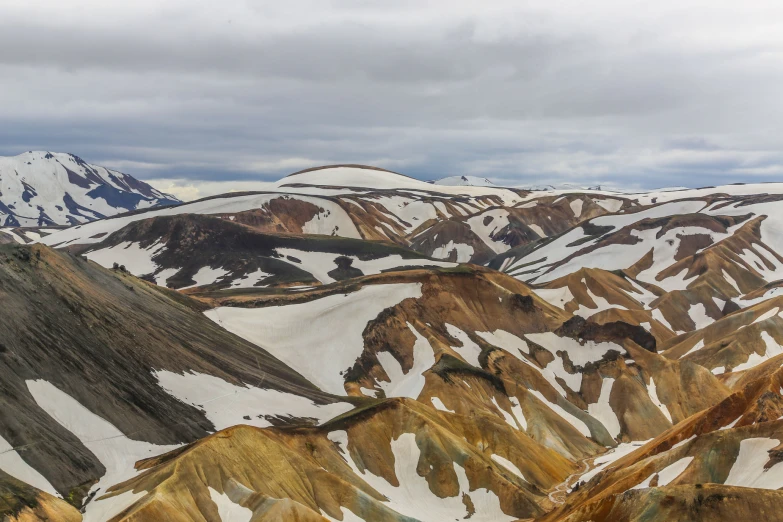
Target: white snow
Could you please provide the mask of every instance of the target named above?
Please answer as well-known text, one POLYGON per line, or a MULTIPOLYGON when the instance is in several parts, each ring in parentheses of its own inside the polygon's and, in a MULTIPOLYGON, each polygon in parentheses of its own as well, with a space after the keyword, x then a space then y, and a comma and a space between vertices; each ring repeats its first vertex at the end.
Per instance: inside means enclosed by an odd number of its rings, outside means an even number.
POLYGON ((99 242, 110 234, 136 221, 158 217, 186 214, 229 214, 267 207, 273 199, 286 198, 300 200, 317 206, 325 211, 317 216, 308 226, 308 230, 314 230, 331 235, 336 229, 341 237, 360 238, 359 232, 344 209, 336 202, 321 197, 295 194, 271 193, 243 195, 239 196, 228 194, 224 196, 185 204, 174 207, 168 207, 106 220, 100 220, 55 232, 40 241, 50 246, 64 246, 68 244, 90 244, 99 242))
POLYGON ((504 243, 493 239, 492 235, 500 231, 509 224, 508 216, 509 214, 508 210, 496 208, 475 215, 466 220, 466 221, 472 232, 476 234, 480 239, 496 253, 502 253, 510 249, 510 245, 504 243), (491 221, 485 225, 484 221, 488 217, 492 217, 491 221))
POLYGON ((62 497, 45 477, 25 461, 15 448, 11 446, 6 439, 0 436, 0 470, 17 479, 54 496, 62 497))
POLYGON ((234 385, 216 376, 192 372, 180 374, 165 370, 153 372, 160 386, 169 394, 184 402, 202 411, 218 431, 235 425, 244 424, 259 427, 266 427, 274 425, 263 416, 310 418, 323 422, 350 410, 354 407, 350 403, 340 402, 324 405, 317 405, 307 398, 292 394, 275 390, 261 388, 263 381, 256 386, 248 385, 242 386, 234 385))
POLYGON ((665 317, 659 308, 652 309, 652 319, 656 320, 666 327, 670 330, 674 331, 674 329, 665 317))
POLYGON ((780 307, 774 307, 769 310, 761 315, 750 324, 756 324, 767 320, 777 315, 780 311, 780 307))
POLYGON ((579 391, 582 380, 581 373, 570 373, 565 369, 563 359, 557 354, 558 350, 567 353, 572 363, 578 366, 584 366, 589 363, 599 361, 610 350, 614 350, 620 353, 626 352, 621 346, 611 342, 603 342, 585 341, 583 345, 573 339, 565 337, 559 337, 550 331, 545 333, 528 334, 527 338, 547 350, 554 356, 554 360, 545 367, 552 370, 554 374, 564 380, 573 391, 579 391))
POLYGON ((420 334, 409 322, 407 326, 416 338, 413 348, 413 366, 407 373, 403 373, 400 363, 388 352, 378 352, 377 357, 390 379, 390 382, 379 382, 378 386, 384 390, 386 397, 406 397, 414 399, 418 398, 425 385, 425 378, 422 374, 435 364, 434 352, 428 340, 420 334))
POLYGON ((242 277, 233 280, 231 284, 231 288, 255 288, 257 283, 266 278, 271 276, 272 274, 267 273, 260 269, 256 269, 258 270, 249 273, 242 277))
POLYGON ((397 254, 369 260, 362 260, 354 256, 346 256, 342 254, 325 252, 313 252, 281 247, 276 249, 277 253, 283 256, 291 256, 302 261, 297 263, 288 259, 284 260, 310 273, 322 283, 328 284, 336 281, 328 273, 336 269, 335 259, 339 257, 348 257, 352 259, 352 267, 359 269, 365 275, 377 274, 390 269, 412 266, 425 266, 454 267, 457 263, 418 258, 403 258, 397 254))
POLYGON ((8 235, 17 243, 22 244, 26 244, 25 240, 20 236, 13 231, 13 228, 9 227, 7 228, 0 228, 0 233, 4 233, 8 235))
POLYGON ((648 394, 655 405, 663 414, 669 421, 673 423, 672 418, 667 406, 661 402, 658 396, 657 392, 657 388, 654 381, 654 377, 650 376, 650 381, 647 386, 648 394))
POLYGON ((740 443, 740 450, 724 484, 727 485, 776 490, 783 487, 783 463, 777 463, 765 471, 764 467, 770 459, 769 451, 781 444, 778 439, 760 437, 744 439, 740 443))
POLYGON ((138 243, 124 242, 114 246, 90 252, 84 255, 89 259, 107 268, 111 268, 115 262, 126 267, 129 272, 137 276, 149 274, 154 272, 158 269, 158 265, 154 262, 152 258, 161 252, 166 246, 156 243, 146 248, 142 248, 138 243))
POLYGON ((165 198, 175 199, 151 188, 150 196, 145 195, 128 183, 124 174, 98 166, 85 164, 70 154, 31 151, 12 157, 0 157, 0 178, 2 182, 2 202, 14 206, 13 212, 22 227, 39 227, 39 216, 43 213, 58 225, 68 225, 74 220, 78 223, 105 216, 111 216, 131 210, 143 209, 160 202, 165 198), (129 195, 123 206, 116 206, 91 192, 103 185, 109 189, 123 192, 129 195), (80 209, 72 212, 64 201, 68 196, 80 209), (78 179, 71 180, 71 171, 78 179), (25 184, 34 190, 28 192, 25 184), (138 204, 132 201, 138 197, 138 204))
POLYGON ((704 346, 704 339, 702 338, 689 350, 679 358, 683 358, 690 354, 700 350, 705 347, 704 346))
POLYGON ((481 348, 462 330, 446 322, 445 327, 450 336, 461 342, 462 346, 452 346, 451 348, 457 352, 465 361, 474 366, 480 367, 478 356, 481 352, 481 348))
POLYGON ((761 337, 765 344, 765 353, 761 355, 753 351, 749 356, 746 362, 740 364, 733 368, 732 372, 737 372, 750 369, 776 356, 783 354, 783 349, 767 331, 761 332, 761 337))
POLYGON ((162 270, 154 275, 155 283, 159 286, 166 286, 166 281, 171 277, 177 274, 180 270, 180 268, 171 268, 162 270))
POLYGON ((431 401, 433 405, 437 410, 451 413, 455 413, 455 411, 447 408, 440 398, 436 397, 431 397, 431 401))
POLYGON ((594 294, 585 283, 585 288, 588 295, 595 304, 595 308, 590 307, 585 304, 580 303, 578 308, 573 313, 582 317, 588 318, 600 312, 614 308, 625 310, 627 309, 626 307, 609 303, 605 298, 594 294))
POLYGON ((526 481, 524 475, 514 463, 501 456, 496 454, 492 454, 490 458, 499 465, 517 476, 522 480, 526 481))
POLYGON ((587 482, 593 477, 613 463, 623 457, 631 453, 648 442, 649 441, 636 441, 629 443, 621 443, 595 459, 593 463, 594 468, 580 477, 580 482, 587 482))
POLYGON ((599 398, 597 402, 592 404, 588 404, 588 412, 592 417, 601 422, 613 438, 617 438, 620 434, 621 428, 619 420, 616 414, 611 407, 609 403, 609 399, 615 379, 611 378, 604 378, 602 382, 601 390, 599 398))
POLYGON ((353 293, 332 295, 303 303, 252 309, 221 307, 205 312, 208 317, 230 331, 263 348, 301 374, 311 382, 325 391, 339 395, 345 394, 343 372, 353 365, 362 352, 364 345, 362 333, 368 322, 375 318, 385 309, 393 306, 408 298, 417 298, 421 296, 421 283, 405 283, 384 285, 368 285, 353 293))
MULTIPOLYGON (((570 247, 575 241, 585 238, 584 231, 581 227, 577 227, 532 252, 523 258, 517 259, 509 272, 523 264, 531 263, 523 269, 532 272, 519 276, 528 281, 534 280, 538 283, 545 283, 574 272, 582 268, 600 268, 606 270, 627 269, 648 253, 652 245, 657 250, 661 249, 676 248, 677 242, 671 248, 666 241, 684 232, 687 227, 682 227, 668 231, 663 238, 655 238, 657 230, 631 231, 642 240, 634 245, 613 244, 593 251, 588 254, 575 257, 551 271, 547 271, 548 266, 592 245, 593 241, 570 247)), ((636 213, 607 215, 589 220, 591 224, 599 226, 612 226, 615 231, 642 220, 700 211, 706 204, 701 201, 678 201, 649 208, 636 213)), ((654 254, 663 262, 663 252, 654 254)), ((698 227, 699 232, 705 230, 698 227)), ((661 282, 653 282, 660 286, 661 282)))
POLYGON ((584 422, 568 412, 557 404, 551 402, 542 394, 536 390, 529 390, 531 394, 532 394, 575 428, 583 435, 586 437, 590 437, 590 431, 588 427, 584 422))
POLYGON ((705 306, 701 303, 698 303, 690 307, 688 314, 694 323, 695 325, 695 329, 698 330, 703 328, 713 323, 715 321, 707 315, 705 306))
MULTIPOLYGON (((694 459, 692 456, 686 456, 669 465, 656 474, 658 475, 658 482, 657 487, 662 487, 667 485, 673 481, 682 474, 694 459)), ((656 473, 653 473, 641 483, 630 489, 642 489, 650 487, 650 484, 656 473)))
POLYGON ((578 218, 581 216, 584 201, 580 199, 576 199, 570 202, 570 206, 573 212, 575 217, 578 218))
POLYGON ((742 417, 743 416, 739 416, 733 421, 727 425, 720 428, 719 429, 720 431, 725 430, 732 429, 739 421, 742 417))
POLYGON ((526 341, 513 334, 501 329, 499 329, 492 332, 475 332, 475 334, 490 344, 497 347, 502 348, 507 351, 518 357, 518 355, 514 352, 517 350, 522 353, 529 354, 529 348, 526 341))
POLYGON ((128 438, 113 425, 89 410, 77 401, 45 380, 27 380, 26 384, 36 403, 48 414, 66 429, 74 434, 98 459, 106 469, 106 473, 90 491, 97 493, 95 499, 88 504, 83 522, 105 522, 145 495, 146 491, 130 492, 109 498, 100 497, 109 487, 133 478, 137 473, 133 465, 139 460, 155 456, 173 450, 179 446, 161 446, 128 438))
POLYGON ((602 199, 596 198, 592 200, 598 205, 602 207, 610 213, 615 213, 621 208, 623 203, 622 200, 614 199, 602 199))
POLYGON ((282 188, 291 184, 302 184, 318 186, 368 188, 373 189, 405 189, 420 192, 438 193, 451 196, 462 195, 474 197, 492 195, 500 197, 505 204, 512 205, 520 201, 521 197, 513 191, 499 187, 432 184, 392 172, 350 167, 331 167, 285 177, 275 183, 275 187, 282 188))
POLYGON ((567 285, 562 287, 553 289, 540 288, 542 289, 534 289, 534 293, 550 304, 559 308, 564 309, 566 304, 574 300, 574 297, 567 285))
POLYGON ((348 451, 349 439, 346 431, 335 431, 328 434, 329 439, 340 444, 344 458, 355 474, 380 493, 390 500, 384 504, 398 513, 423 522, 442 522, 448 520, 463 520, 467 515, 466 507, 462 502, 462 494, 469 494, 477 512, 470 518, 471 521, 492 522, 512 521, 516 518, 503 514, 498 497, 490 491, 482 489, 470 491, 469 481, 463 468, 454 463, 454 467, 460 487, 460 492, 454 497, 440 498, 431 492, 426 479, 418 474, 417 470, 420 454, 414 433, 404 433, 390 444, 394 457, 394 471, 400 486, 395 488, 385 480, 368 471, 362 472, 354 462, 348 451))
POLYGON ((444 246, 438 247, 433 250, 432 257, 439 259, 448 259, 452 251, 456 251, 456 261, 459 263, 464 263, 469 262, 474 252, 473 246, 461 243, 456 243, 452 240, 444 246))
POLYGON ((538 224, 529 223, 527 226, 542 238, 544 238, 548 237, 548 236, 538 224))
POLYGON ((209 487, 210 497, 218 509, 218 512, 221 522, 250 522, 253 515, 253 511, 234 502, 224 493, 220 493, 211 487, 209 487))
POLYGON ((216 267, 204 266, 199 269, 192 277, 195 284, 181 288, 181 290, 208 285, 215 283, 229 273, 229 271, 221 267, 216 267))

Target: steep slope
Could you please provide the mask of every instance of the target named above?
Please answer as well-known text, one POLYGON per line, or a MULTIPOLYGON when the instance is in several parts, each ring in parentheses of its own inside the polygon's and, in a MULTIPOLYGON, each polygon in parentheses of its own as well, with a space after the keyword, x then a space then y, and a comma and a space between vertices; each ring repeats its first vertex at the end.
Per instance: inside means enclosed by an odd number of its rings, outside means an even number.
POLYGON ((3 421, 0 425, 0 469, 53 495, 60 494, 78 506, 83 497, 133 475, 133 462, 171 449, 242 421, 261 426, 284 423, 316 423, 352 408, 320 390, 265 351, 230 334, 202 316, 202 306, 180 294, 151 285, 121 272, 105 270, 93 263, 40 246, 0 245, 0 297, 4 305, 0 320, 0 372, 3 421), (173 395, 189 388, 210 393, 193 406, 173 395))
POLYGON ((74 225, 133 210, 176 204, 180 201, 126 174, 89 164, 76 156, 69 154, 31 151, 14 157, 0 157, 0 225, 8 227, 20 226, 29 227, 56 225, 74 225))

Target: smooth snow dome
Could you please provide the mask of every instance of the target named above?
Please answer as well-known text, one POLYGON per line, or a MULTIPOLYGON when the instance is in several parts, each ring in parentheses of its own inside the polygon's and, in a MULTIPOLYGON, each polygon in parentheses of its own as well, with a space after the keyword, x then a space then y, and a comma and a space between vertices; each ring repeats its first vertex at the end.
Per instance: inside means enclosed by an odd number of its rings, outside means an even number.
POLYGON ((400 174, 376 169, 339 166, 317 169, 284 177, 273 184, 279 188, 283 188, 298 184, 328 187, 348 187, 365 188, 377 190, 404 189, 453 195, 481 196, 486 195, 497 195, 511 205, 523 199, 513 191, 507 189, 487 186, 467 186, 435 185, 400 174))
POLYGON ((37 405, 66 429, 75 435, 98 459, 106 469, 104 476, 89 490, 97 497, 87 505, 83 522, 105 522, 145 495, 146 491, 130 492, 108 498, 101 498, 110 487, 134 477, 139 472, 134 468, 137 461, 165 453, 179 447, 175 445, 162 446, 131 439, 106 420, 93 413, 73 398, 45 380, 27 380, 27 386, 37 405))
POLYGON ((368 322, 375 318, 385 309, 393 306, 408 298, 421 298, 421 283, 406 283, 402 284, 370 285, 350 294, 337 294, 303 303, 253 309, 222 307, 204 312, 208 317, 230 331, 263 348, 295 370, 324 391, 340 395, 345 395, 343 372, 352 367, 364 348, 362 333, 368 322))
POLYGON ((724 484, 745 487, 776 490, 783 487, 783 463, 778 462, 768 469, 764 469, 770 458, 770 451, 781 443, 778 439, 764 438, 747 438, 740 442, 740 450, 724 484))
POLYGON ((161 387, 168 393, 183 402, 203 411, 217 431, 239 424, 245 424, 258 427, 266 427, 274 425, 265 417, 278 417, 313 418, 323 422, 351 410, 354 406, 344 402, 322 405, 317 405, 307 398, 284 392, 249 385, 237 386, 215 376, 192 372, 180 374, 164 370, 153 373, 161 387))

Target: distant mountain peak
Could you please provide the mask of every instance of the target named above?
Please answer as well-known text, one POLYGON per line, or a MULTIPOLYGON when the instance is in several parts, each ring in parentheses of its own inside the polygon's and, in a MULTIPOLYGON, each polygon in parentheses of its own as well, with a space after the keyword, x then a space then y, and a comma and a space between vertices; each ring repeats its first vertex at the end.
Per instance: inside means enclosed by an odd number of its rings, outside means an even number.
POLYGON ((178 199, 157 189, 127 174, 90 164, 74 154, 45 151, 28 151, 13 157, 0 157, 0 226, 38 226, 75 225, 130 211, 179 203, 178 199))

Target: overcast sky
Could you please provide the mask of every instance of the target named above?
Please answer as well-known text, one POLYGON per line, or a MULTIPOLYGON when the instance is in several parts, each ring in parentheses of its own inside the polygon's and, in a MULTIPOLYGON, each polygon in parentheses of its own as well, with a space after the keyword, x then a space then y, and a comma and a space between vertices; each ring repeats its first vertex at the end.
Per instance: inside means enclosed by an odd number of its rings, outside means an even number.
POLYGON ((783 3, 778 0, 619 0, 569 1, 547 0, 288 0, 284 1, 198 0, 1 0, 0 5, 0 154, 13 155, 32 148, 71 152, 88 161, 122 170, 187 198, 251 186, 306 167, 334 163, 368 163, 425 179, 462 174, 485 176, 500 184, 599 183, 630 187, 697 186, 736 182, 783 180, 783 3))

